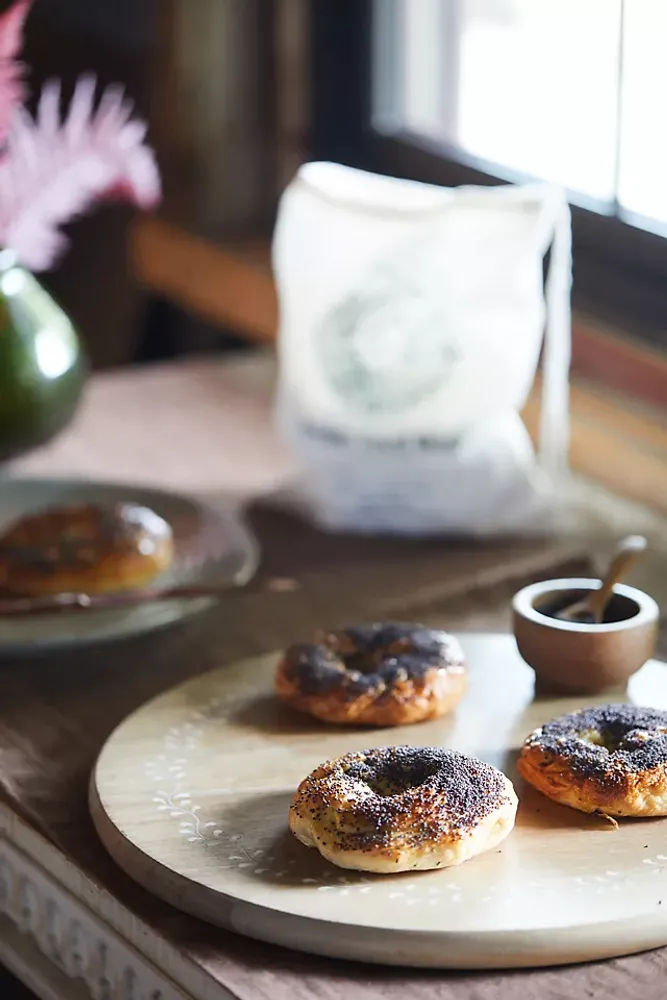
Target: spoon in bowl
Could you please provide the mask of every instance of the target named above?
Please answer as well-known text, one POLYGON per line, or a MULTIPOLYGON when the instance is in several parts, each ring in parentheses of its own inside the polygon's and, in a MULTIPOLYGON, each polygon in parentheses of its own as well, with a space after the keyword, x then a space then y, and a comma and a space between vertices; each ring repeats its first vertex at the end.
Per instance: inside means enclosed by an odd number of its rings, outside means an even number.
POLYGON ((555 617, 564 621, 597 624, 602 623, 607 605, 612 595, 614 586, 635 564, 646 549, 647 541, 643 536, 632 535, 620 542, 608 567, 600 588, 589 592, 586 597, 559 611, 555 617))

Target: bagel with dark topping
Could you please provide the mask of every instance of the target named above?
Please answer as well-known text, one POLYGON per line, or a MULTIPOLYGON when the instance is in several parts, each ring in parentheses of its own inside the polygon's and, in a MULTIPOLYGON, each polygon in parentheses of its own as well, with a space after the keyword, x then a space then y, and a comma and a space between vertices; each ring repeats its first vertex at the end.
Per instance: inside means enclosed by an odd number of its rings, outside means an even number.
POLYGON ((278 664, 275 681, 277 695, 292 707, 328 723, 380 726, 400 726, 442 716, 450 711, 458 704, 467 687, 467 670, 462 650, 457 640, 446 632, 411 623, 376 623, 317 634, 312 642, 296 644, 287 649, 278 664))
POLYGON ((555 801, 586 813, 600 813, 614 817, 654 817, 667 815, 667 712, 625 704, 612 704, 586 709, 559 717, 538 728, 527 737, 520 752, 518 770, 522 777, 542 793, 555 801))
POLYGON ((139 504, 127 502, 107 506, 85 503, 50 508, 24 516, 9 526, 0 538, 0 589, 13 594, 34 596, 73 593, 97 594, 143 587, 169 567, 175 553, 171 526, 155 512, 139 504))
POLYGON ((289 809, 289 827, 297 838, 308 847, 315 847, 327 860, 343 868, 383 873, 442 868, 459 864, 498 845, 512 831, 518 802, 511 781, 493 766, 459 752, 437 747, 397 746, 352 752, 318 766, 299 786, 289 809))

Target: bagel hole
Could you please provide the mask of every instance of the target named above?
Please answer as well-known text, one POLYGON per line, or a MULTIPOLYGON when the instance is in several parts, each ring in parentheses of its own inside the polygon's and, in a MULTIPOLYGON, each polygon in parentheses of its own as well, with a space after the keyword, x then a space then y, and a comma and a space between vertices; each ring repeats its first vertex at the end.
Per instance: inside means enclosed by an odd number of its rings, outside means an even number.
POLYGON ((619 748, 622 741, 614 737, 609 733, 604 733, 598 730, 587 730, 578 734, 578 738, 583 741, 590 744, 602 747, 611 752, 619 748))
POLYGON ((369 675, 376 672, 378 665, 368 653, 362 652, 349 653, 343 657, 343 662, 344 666, 347 671, 360 673, 364 675, 369 675))
POLYGON ((389 763, 387 767, 377 768, 372 774, 370 768, 360 769, 358 773, 354 773, 355 769, 350 769, 349 774, 362 780, 371 790, 375 794, 381 797, 392 797, 401 795, 426 783, 438 773, 439 769, 418 764, 411 767, 405 767, 397 768, 389 763))
POLYGON ((651 739, 652 734, 662 734, 667 732, 664 728, 657 728, 650 733, 640 729, 636 729, 616 734, 610 731, 594 730, 587 730, 577 734, 579 739, 590 744, 601 746, 611 753, 618 750, 623 750, 634 748, 651 739))
POLYGON ((393 780, 379 777, 376 779, 372 779, 365 781, 369 788, 377 795, 381 797, 391 797, 403 794, 411 788, 415 787, 415 783, 407 779, 403 780, 393 780))

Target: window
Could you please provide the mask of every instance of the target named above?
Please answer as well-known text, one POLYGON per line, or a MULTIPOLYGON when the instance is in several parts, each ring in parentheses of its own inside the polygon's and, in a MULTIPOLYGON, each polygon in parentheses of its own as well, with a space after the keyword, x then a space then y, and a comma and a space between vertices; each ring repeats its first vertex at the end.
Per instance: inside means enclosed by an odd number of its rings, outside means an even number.
POLYGON ((662 95, 667 93, 667 3, 658 0, 334 0, 319 0, 312 5, 314 26, 314 120, 317 154, 375 170, 444 184, 509 182, 540 178, 566 187, 573 207, 576 304, 654 341, 667 344, 667 124, 663 123, 662 95))

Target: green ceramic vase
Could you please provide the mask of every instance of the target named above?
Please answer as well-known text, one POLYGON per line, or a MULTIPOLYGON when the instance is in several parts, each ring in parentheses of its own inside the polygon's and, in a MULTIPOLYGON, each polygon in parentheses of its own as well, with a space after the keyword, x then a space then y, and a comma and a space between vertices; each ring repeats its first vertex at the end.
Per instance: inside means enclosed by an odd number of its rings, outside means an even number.
POLYGON ((57 434, 69 423, 79 404, 87 372, 87 365, 78 334, 67 316, 31 273, 18 266, 11 250, 0 251, 0 462, 18 456, 46 442, 57 434))

